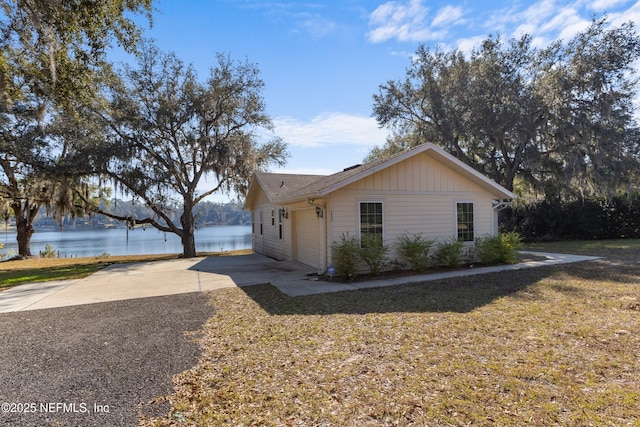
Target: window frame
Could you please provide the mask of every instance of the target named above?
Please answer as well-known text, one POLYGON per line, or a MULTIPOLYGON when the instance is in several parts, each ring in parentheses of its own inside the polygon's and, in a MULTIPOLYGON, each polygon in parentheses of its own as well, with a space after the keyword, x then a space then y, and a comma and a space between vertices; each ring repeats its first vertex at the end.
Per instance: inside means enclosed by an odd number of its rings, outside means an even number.
POLYGON ((455 236, 457 240, 467 244, 471 244, 475 242, 476 234, 476 223, 477 225, 476 216, 475 201, 471 200, 456 200, 454 205, 455 221, 455 236), (460 219, 459 207, 462 205, 463 210, 462 215, 469 215, 468 211, 464 212, 464 205, 471 205, 471 219, 465 218, 460 219), (466 230, 462 230, 460 226, 462 224, 467 225, 471 224, 471 231, 466 230))
MULTIPOLYGON (((381 221, 380 225, 381 231, 379 234, 380 238, 379 244, 382 246, 384 245, 385 237, 385 212, 384 201, 380 200, 358 200, 357 203, 358 230, 358 234, 359 244, 361 248, 363 247, 362 242, 363 233, 362 210, 362 204, 380 204, 380 217, 381 221)), ((378 215, 375 211, 372 215, 378 215)), ((364 233, 368 235, 371 233, 364 233)), ((377 234, 371 234, 376 236, 377 234)), ((370 226, 366 228, 371 228, 370 226)))

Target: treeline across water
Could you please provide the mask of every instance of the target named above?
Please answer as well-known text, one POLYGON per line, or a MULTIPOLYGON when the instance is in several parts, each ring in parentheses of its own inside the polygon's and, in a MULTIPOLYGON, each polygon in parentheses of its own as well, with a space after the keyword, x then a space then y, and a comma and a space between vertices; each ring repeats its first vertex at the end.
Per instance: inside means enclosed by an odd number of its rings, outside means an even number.
MULTIPOLYGON (((251 223, 250 212, 242 210, 243 204, 238 201, 230 201, 226 203, 218 202, 204 201, 195 206, 195 217, 197 226, 201 227, 213 225, 246 225, 251 223)), ((70 228, 84 227, 91 228, 103 228, 125 226, 123 223, 100 214, 95 214, 90 216, 76 217, 67 216, 60 221, 49 217, 43 207, 34 223, 36 227, 56 227, 70 228)), ((135 218, 145 218, 153 215, 152 211, 143 204, 130 200, 113 199, 107 204, 102 204, 102 208, 119 216, 135 218)), ((178 222, 182 212, 177 207, 169 213, 173 220, 178 222)))

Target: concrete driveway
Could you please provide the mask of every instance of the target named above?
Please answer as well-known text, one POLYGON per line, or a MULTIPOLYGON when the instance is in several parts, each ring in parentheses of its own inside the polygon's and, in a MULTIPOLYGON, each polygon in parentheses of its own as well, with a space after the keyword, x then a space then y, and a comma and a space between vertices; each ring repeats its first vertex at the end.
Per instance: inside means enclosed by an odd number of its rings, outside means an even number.
POLYGON ((381 280, 347 283, 320 281, 314 275, 315 269, 296 262, 279 261, 257 254, 186 259, 125 264, 114 264, 84 279, 20 285, 0 292, 0 313, 58 307, 196 292, 209 291, 223 288, 270 283, 288 296, 297 296, 390 286, 511 270, 594 260, 598 257, 562 254, 532 253, 544 259, 517 264, 457 270, 381 280))
POLYGON ((290 280, 304 280, 313 269, 298 263, 277 261, 258 254, 225 256, 123 264, 114 264, 84 279, 36 283, 17 286, 0 292, 0 312, 8 312, 58 307, 159 296, 206 291, 230 287, 251 285, 290 280))

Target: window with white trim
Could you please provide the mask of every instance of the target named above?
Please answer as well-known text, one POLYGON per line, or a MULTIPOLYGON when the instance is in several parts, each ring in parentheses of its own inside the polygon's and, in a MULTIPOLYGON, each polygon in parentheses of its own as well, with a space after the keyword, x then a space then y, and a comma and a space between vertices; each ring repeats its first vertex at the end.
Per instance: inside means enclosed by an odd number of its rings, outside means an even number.
POLYGON ((456 204, 457 218, 457 237, 459 241, 466 242, 472 242, 475 240, 474 227, 474 204, 471 202, 459 202, 456 204))
POLYGON ((369 244, 379 246, 383 246, 383 210, 381 202, 360 202, 360 240, 361 248, 369 244))

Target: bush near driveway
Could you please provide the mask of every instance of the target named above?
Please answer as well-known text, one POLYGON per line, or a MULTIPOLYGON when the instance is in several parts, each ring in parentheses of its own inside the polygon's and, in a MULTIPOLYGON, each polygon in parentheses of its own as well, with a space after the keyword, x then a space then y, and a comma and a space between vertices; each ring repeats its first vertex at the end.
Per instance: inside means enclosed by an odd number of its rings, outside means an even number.
POLYGON ((606 249, 610 259, 519 271, 517 275, 507 272, 390 288, 290 298, 268 285, 212 292, 215 315, 207 322, 202 340, 203 354, 198 365, 176 377, 175 394, 169 397, 174 409, 166 418, 141 420, 141 426, 189 425, 194 426, 223 425, 509 425, 637 425, 640 419, 640 331, 639 312, 640 244, 606 249))

